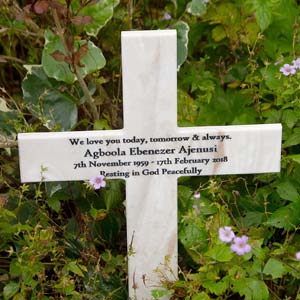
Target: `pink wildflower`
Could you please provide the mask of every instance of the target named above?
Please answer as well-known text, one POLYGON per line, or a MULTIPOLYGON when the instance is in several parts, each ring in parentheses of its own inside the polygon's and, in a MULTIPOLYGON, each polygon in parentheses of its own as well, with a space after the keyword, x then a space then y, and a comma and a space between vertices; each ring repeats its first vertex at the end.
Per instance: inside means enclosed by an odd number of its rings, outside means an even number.
POLYGON ((250 245, 248 243, 247 245, 248 239, 248 237, 244 235, 242 237, 238 237, 234 238, 234 244, 231 245, 231 250, 237 254, 239 255, 243 255, 246 253, 251 252, 252 249, 250 245))
POLYGON ((97 190, 101 188, 101 187, 105 187, 106 185, 106 181, 105 183, 104 176, 102 175, 98 175, 100 176, 95 176, 95 177, 89 180, 90 185, 92 185, 96 191, 97 190))
POLYGON ((201 196, 200 193, 195 193, 194 196, 195 199, 200 199, 201 196))
POLYGON ((300 261, 300 251, 296 252, 295 256, 296 260, 300 261))
POLYGON ((280 68, 280 72, 282 72, 285 76, 289 76, 289 75, 297 73, 296 72, 296 70, 294 66, 293 65, 285 64, 284 63, 283 67, 280 68))
POLYGON ((164 12, 163 17, 164 20, 171 20, 172 18, 170 14, 166 12, 164 12))
POLYGON ((296 69, 300 69, 300 58, 296 58, 298 59, 292 61, 294 69, 295 68, 296 69))
POLYGON ((219 229, 219 239, 224 242, 229 243, 234 239, 235 235, 230 226, 226 226, 219 229))

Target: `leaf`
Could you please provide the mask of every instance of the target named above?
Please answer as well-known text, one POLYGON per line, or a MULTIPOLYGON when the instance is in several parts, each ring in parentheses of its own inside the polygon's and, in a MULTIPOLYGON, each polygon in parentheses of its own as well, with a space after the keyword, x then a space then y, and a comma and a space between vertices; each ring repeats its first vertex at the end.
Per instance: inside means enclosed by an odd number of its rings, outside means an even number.
POLYGON ((173 290, 163 289, 155 289, 151 291, 151 295, 155 298, 153 299, 161 299, 162 297, 171 296, 175 293, 174 292, 173 290))
MULTIPOLYGON (((82 17, 85 23, 81 24, 77 24, 79 30, 84 31, 89 35, 96 37, 100 29, 105 26, 108 21, 112 18, 114 11, 115 7, 119 4, 120 0, 104 0, 100 1, 95 1, 91 4, 84 7, 80 11, 77 17, 82 17), (90 18, 90 22, 86 22, 88 18, 90 18)), ((71 6, 74 11, 79 10, 80 6, 78 1, 72 1, 71 6)))
POLYGON ((283 144, 283 148, 284 148, 297 145, 300 144, 300 132, 295 132, 291 134, 283 144))
POLYGON ((271 23, 272 19, 272 9, 268 3, 268 1, 262 0, 254 0, 253 2, 252 0, 253 10, 254 11, 256 18, 257 22, 260 27, 261 31, 262 31, 266 30, 271 23))
POLYGON ((288 159, 290 159, 299 164, 300 164, 300 154, 297 154, 293 155, 289 155, 285 157, 288 159))
POLYGON ((298 202, 293 202, 286 206, 278 209, 274 212, 272 214, 264 224, 268 226, 273 226, 277 228, 283 228, 286 230, 290 230, 294 228, 296 226, 300 224, 300 215, 299 217, 300 203, 298 202))
MULTIPOLYGON (((65 59, 63 61, 63 55, 67 56, 63 45, 59 37, 49 30, 45 30, 45 43, 42 55, 42 65, 47 76, 54 78, 59 81, 63 81, 67 83, 72 83, 76 81, 76 75, 71 71, 70 64, 69 66, 70 61, 65 59), (57 54, 54 59, 53 54, 57 54), (56 57, 59 61, 55 59, 56 57)), ((97 47, 90 41, 81 40, 75 44, 74 49, 75 54, 79 51, 78 57, 76 57, 76 62, 82 64, 82 67, 78 68, 81 76, 84 77, 88 74, 92 73, 104 67, 106 62, 101 50, 97 47), (83 47, 81 51, 81 47, 83 47)), ((71 41, 69 44, 72 45, 71 41)))
POLYGON ((249 278, 240 278, 242 279, 237 279, 233 281, 233 291, 236 292, 240 294, 240 296, 245 296, 245 300, 267 300, 269 297, 269 293, 268 288, 264 282, 255 279, 249 278))
POLYGON ((199 293, 198 293, 192 297, 192 300, 208 300, 212 299, 204 292, 201 292, 199 293))
POLYGON ((15 282, 10 282, 4 287, 3 292, 4 300, 6 300, 10 299, 18 292, 19 288, 19 284, 15 282))
POLYGON ((69 262, 67 266, 68 270, 81 277, 84 277, 84 275, 80 267, 78 266, 76 261, 73 261, 69 262))
POLYGON ((277 185, 277 192, 281 198, 287 200, 291 201, 296 202, 300 200, 300 197, 298 192, 294 184, 290 181, 286 181, 277 185))
POLYGON ((180 21, 179 21, 172 26, 172 27, 177 30, 177 68, 179 71, 180 66, 184 63, 187 57, 188 49, 188 40, 189 26, 186 22, 180 21))
POLYGON ((187 12, 195 16, 200 16, 206 13, 206 5, 204 1, 205 0, 192 0, 192 1, 188 3, 187 8, 187 12))
POLYGON ((47 203, 51 209, 52 209, 56 212, 59 212, 61 205, 59 199, 58 199, 55 197, 50 197, 52 198, 48 198, 47 203))
POLYGON ((47 77, 43 70, 42 66, 31 66, 25 78, 22 83, 23 97, 28 110, 37 118, 40 119, 46 128, 52 129, 58 126, 63 130, 69 130, 77 123, 77 113, 76 98, 70 93, 67 85, 63 83, 47 77))
POLYGON ((230 247, 226 244, 218 244, 220 245, 216 245, 205 254, 205 255, 210 257, 214 260, 220 262, 227 262, 231 260, 233 258, 234 254, 230 249, 230 247))
POLYGON ((284 264, 281 262, 273 258, 270 258, 266 264, 263 270, 263 273, 267 275, 271 275, 273 279, 280 278, 286 273, 288 272, 288 271, 284 264))
MULTIPOLYGON (((295 124, 296 124, 298 120, 298 116, 297 112, 294 111, 290 109, 288 109, 283 111, 283 116, 282 120, 286 123, 289 128, 293 128, 295 124)), ((294 94, 294 91, 293 92, 294 94)))
POLYGON ((215 42, 219 42, 225 38, 226 38, 226 33, 223 27, 224 26, 218 25, 220 26, 216 26, 212 31, 212 38, 213 38, 215 42))

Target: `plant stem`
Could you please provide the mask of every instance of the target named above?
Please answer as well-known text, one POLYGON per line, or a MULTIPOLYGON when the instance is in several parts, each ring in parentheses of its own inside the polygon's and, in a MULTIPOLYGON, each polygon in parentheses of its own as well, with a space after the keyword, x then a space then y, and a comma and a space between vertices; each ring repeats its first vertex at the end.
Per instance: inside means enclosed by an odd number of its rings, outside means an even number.
MULTIPOLYGON (((78 72, 78 67, 74 64, 72 67, 75 74, 83 92, 87 102, 91 110, 92 115, 94 120, 98 120, 99 118, 100 113, 98 111, 93 98, 86 84, 79 71, 78 72)), ((62 43, 67 54, 70 52, 67 45, 64 35, 63 29, 61 26, 59 18, 56 9, 53 9, 53 16, 55 24, 57 28, 57 33, 62 43)), ((71 55, 72 57, 72 52, 71 55)))

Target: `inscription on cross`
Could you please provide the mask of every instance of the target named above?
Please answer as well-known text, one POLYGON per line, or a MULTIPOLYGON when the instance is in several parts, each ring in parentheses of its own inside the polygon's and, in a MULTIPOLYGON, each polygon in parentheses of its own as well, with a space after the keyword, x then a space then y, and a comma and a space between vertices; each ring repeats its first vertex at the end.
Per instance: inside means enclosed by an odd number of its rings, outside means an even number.
POLYGON ((31 133, 18 135, 21 176, 22 182, 87 180, 97 175, 103 175, 108 178, 126 178, 126 205, 128 250, 133 254, 129 256, 129 293, 131 299, 151 299, 151 289, 158 286, 160 278, 155 271, 158 267, 165 274, 177 275, 177 177, 188 176, 280 172, 281 124, 177 128, 177 77, 176 31, 166 30, 164 31, 142 31, 122 32, 123 99, 124 105, 124 128, 120 130, 48 133, 31 133))

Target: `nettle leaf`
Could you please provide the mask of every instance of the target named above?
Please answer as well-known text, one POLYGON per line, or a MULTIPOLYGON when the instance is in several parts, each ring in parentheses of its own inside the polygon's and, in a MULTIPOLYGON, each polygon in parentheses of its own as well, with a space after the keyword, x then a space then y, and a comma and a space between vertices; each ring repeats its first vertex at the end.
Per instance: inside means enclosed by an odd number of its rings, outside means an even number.
MULTIPOLYGON (((59 37, 49 30, 45 30, 45 44, 42 55, 42 64, 45 72, 48 76, 57 80, 62 81, 69 83, 75 82, 77 78, 74 73, 71 69, 69 64, 73 61, 69 58, 59 37)), ((84 77, 88 74, 92 73, 104 67, 106 62, 101 50, 90 41, 82 40, 74 43, 74 63, 79 66, 79 72, 82 77, 84 77)))
POLYGON ((187 8, 187 12, 195 16, 200 16, 206 13, 206 2, 205 4, 204 0, 192 0, 192 1, 188 3, 187 8))
POLYGON ((188 24, 187 23, 182 21, 179 21, 172 26, 172 28, 177 30, 177 67, 179 71, 180 66, 184 63, 187 57, 188 49, 188 34, 190 29, 188 24))
MULTIPOLYGON (((108 21, 113 17, 114 10, 120 1, 118 0, 103 0, 101 1, 92 1, 92 4, 86 6, 82 8, 76 18, 74 23, 74 18, 72 21, 74 24, 77 22, 79 26, 79 30, 84 31, 89 35, 96 37, 100 29, 105 26, 108 21)), ((73 10, 79 10, 79 1, 72 1, 71 5, 73 10)))
POLYGON ((270 258, 266 264, 263 270, 263 273, 267 275, 271 275, 273 279, 280 278, 286 273, 288 272, 288 270, 283 263, 273 258, 270 258))
POLYGON ((47 77, 47 76, 43 70, 42 66, 31 66, 25 78, 22 83, 22 86, 24 101, 29 111, 36 117, 42 121, 43 125, 50 129, 52 129, 58 126, 63 130, 69 130, 77 123, 77 111, 76 98, 70 92, 68 87, 66 84, 47 77))

